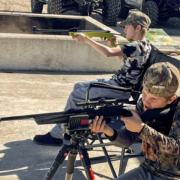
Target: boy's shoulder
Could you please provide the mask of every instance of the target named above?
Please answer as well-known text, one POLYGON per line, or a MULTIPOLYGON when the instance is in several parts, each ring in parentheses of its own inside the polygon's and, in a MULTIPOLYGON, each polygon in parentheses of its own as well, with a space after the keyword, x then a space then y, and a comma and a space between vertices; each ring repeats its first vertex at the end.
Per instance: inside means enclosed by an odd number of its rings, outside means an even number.
POLYGON ((179 97, 172 103, 172 107, 173 105, 175 109, 175 115, 177 119, 177 116, 179 120, 180 118, 180 97, 179 97))
POLYGON ((140 40, 132 41, 126 44, 126 45, 133 46, 147 45, 151 45, 150 41, 146 39, 147 40, 140 40))
POLYGON ((133 41, 126 44, 121 47, 124 48, 131 48, 129 47, 138 48, 142 48, 140 49, 145 48, 151 50, 151 42, 150 44, 149 40, 135 40, 137 41, 133 41))
POLYGON ((132 58, 134 56, 145 56, 146 54, 149 55, 151 51, 152 48, 150 42, 148 40, 142 41, 138 40, 136 41, 130 42, 127 44, 121 47, 122 50, 125 55, 127 55, 127 57, 131 57, 132 54, 132 58))

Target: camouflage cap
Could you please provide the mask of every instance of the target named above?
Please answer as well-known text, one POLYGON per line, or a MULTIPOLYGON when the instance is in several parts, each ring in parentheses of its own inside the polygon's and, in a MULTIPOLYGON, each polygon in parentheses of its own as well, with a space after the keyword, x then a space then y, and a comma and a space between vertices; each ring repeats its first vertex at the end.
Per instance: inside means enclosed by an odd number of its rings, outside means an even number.
POLYGON ((136 25, 140 25, 148 29, 151 23, 151 21, 149 17, 145 14, 141 12, 132 12, 132 14, 131 12, 125 21, 117 22, 117 25, 122 28, 125 28, 126 25, 130 25, 131 24, 136 25))
POLYGON ((178 69, 173 65, 170 63, 166 62, 162 62, 160 63, 156 63, 149 67, 144 76, 143 83, 143 88, 153 95, 160 97, 170 98, 171 97, 175 94, 180 97, 180 73, 178 69))

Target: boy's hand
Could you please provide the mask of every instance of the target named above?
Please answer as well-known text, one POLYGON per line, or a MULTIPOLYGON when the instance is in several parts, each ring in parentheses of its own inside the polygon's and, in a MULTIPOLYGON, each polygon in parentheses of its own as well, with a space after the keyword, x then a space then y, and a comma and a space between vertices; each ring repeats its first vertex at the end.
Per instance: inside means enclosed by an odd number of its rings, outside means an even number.
POLYGON ((106 125, 106 121, 104 120, 103 122, 103 116, 100 116, 100 118, 97 116, 96 116, 92 123, 88 126, 90 126, 92 131, 95 132, 102 132, 108 135, 109 136, 113 136, 114 134, 114 130, 110 128, 110 127, 106 125))
POLYGON ((124 121, 125 125, 127 130, 134 132, 138 132, 137 133, 141 132, 142 128, 143 128, 144 124, 139 116, 136 112, 132 110, 131 113, 134 115, 130 117, 121 117, 121 120, 124 121))
MULTIPOLYGON (((117 42, 116 43, 116 38, 117 37, 113 36, 112 35, 111 40, 107 40, 108 45, 111 46, 112 44, 116 44, 117 42)), ((105 41, 107 38, 104 38, 105 41)))
POLYGON ((87 36, 82 33, 74 33, 75 37, 73 37, 71 38, 77 41, 77 42, 82 43, 86 42, 87 36))

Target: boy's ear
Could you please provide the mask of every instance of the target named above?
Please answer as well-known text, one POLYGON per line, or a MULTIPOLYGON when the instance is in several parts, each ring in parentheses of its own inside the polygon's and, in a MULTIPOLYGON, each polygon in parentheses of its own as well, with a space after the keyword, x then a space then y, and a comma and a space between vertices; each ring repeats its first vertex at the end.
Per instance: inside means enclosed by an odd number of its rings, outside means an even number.
POLYGON ((139 24, 136 28, 137 31, 140 31, 141 30, 141 26, 139 24))
POLYGON ((174 95, 168 100, 167 104, 171 104, 176 98, 177 100, 177 96, 175 95, 174 95))

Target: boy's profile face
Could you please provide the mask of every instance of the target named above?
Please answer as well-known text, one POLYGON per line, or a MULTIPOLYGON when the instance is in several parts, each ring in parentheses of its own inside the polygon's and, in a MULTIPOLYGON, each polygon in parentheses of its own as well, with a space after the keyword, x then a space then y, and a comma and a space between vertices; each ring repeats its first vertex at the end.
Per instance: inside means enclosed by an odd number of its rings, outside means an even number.
POLYGON ((124 29, 125 34, 126 38, 127 39, 131 39, 135 40, 135 36, 137 35, 137 32, 135 28, 131 25, 126 25, 124 29))
POLYGON ((142 100, 144 105, 144 109, 145 111, 149 109, 163 108, 167 105, 172 103, 176 98, 176 96, 172 96, 168 101, 166 98, 162 97, 155 96, 147 92, 145 88, 143 88, 142 95, 142 100))

